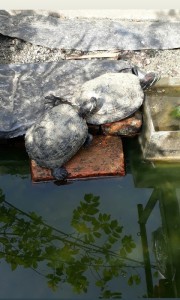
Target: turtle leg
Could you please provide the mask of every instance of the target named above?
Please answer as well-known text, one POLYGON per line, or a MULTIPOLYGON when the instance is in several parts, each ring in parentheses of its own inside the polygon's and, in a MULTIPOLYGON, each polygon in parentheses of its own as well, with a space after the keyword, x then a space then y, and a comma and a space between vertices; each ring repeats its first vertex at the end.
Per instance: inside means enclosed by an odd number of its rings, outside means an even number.
POLYGON ((66 180, 66 179, 68 175, 68 174, 67 170, 63 167, 57 167, 51 170, 52 176, 56 178, 58 180, 66 180))
POLYGON ((89 133, 88 134, 83 146, 86 148, 90 146, 92 142, 93 139, 93 135, 89 133))
POLYGON ((135 65, 127 67, 121 69, 120 71, 119 69, 119 73, 131 73, 137 76, 138 76, 139 79, 144 78, 144 77, 146 73, 139 69, 139 67, 135 65))
POLYGON ((132 71, 132 67, 126 67, 121 69, 117 72, 122 73, 131 73, 132 71))
POLYGON ((132 68, 132 74, 136 75, 140 80, 144 78, 146 74, 146 73, 141 70, 140 70, 138 66, 134 65, 132 68))
POLYGON ((46 110, 49 109, 53 108, 55 106, 60 105, 58 104, 63 103, 63 99, 60 97, 55 96, 52 94, 51 94, 45 97, 45 108, 46 110))

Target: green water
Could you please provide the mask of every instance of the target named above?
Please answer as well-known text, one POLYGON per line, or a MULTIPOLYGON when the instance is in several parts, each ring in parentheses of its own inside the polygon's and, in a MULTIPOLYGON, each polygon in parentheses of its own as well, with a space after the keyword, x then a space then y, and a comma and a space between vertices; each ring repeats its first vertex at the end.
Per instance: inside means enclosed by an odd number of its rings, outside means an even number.
POLYGON ((149 97, 151 105, 151 112, 154 125, 156 131, 175 131, 180 130, 180 125, 179 110, 178 108, 180 104, 180 87, 178 86, 169 87, 163 86, 165 87, 154 87, 151 91, 147 92, 147 97, 149 97))
POLYGON ((180 298, 180 215, 179 211, 180 197, 180 166, 169 164, 154 165, 141 160, 137 142, 133 139, 125 143, 126 163, 126 177, 78 181, 65 185, 58 185, 52 182, 36 184, 32 184, 29 172, 29 164, 27 156, 23 149, 5 148, 1 146, 0 155, 0 190, 1 208, 0 219, 1 223, 0 240, 1 244, 0 249, 1 264, 0 299, 114 299, 122 298, 131 299, 147 297, 162 298, 166 297, 173 298, 180 298))

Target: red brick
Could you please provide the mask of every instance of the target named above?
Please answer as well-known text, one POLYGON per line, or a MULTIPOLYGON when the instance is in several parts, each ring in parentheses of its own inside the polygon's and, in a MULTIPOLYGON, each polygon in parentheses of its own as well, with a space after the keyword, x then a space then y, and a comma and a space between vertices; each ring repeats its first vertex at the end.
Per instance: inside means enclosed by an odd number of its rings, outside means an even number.
POLYGON ((117 122, 110 123, 104 124, 101 126, 103 134, 108 135, 112 135, 129 136, 133 136, 137 135, 140 131, 142 124, 142 116, 140 112, 136 112, 135 114, 130 117, 127 118, 117 122))
MULTIPOLYGON (((86 148, 82 147, 77 153, 69 162, 64 165, 67 170, 69 174, 68 179, 78 179, 98 177, 105 176, 125 176, 124 161, 124 157, 121 138, 113 136, 94 136, 92 143, 89 147, 86 148)), ((54 180, 49 169, 39 167, 32 159, 31 164, 31 173, 33 182, 45 181, 54 180)))

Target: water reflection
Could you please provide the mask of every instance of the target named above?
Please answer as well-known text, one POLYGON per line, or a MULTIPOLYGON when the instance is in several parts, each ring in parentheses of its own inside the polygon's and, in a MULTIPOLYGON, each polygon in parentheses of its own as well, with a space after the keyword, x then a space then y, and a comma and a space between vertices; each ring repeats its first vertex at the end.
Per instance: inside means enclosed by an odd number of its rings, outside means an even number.
POLYGON ((161 298, 165 297, 180 298, 180 209, 177 194, 177 190, 180 186, 180 164, 171 164, 163 163, 155 165, 151 163, 147 164, 143 163, 139 154, 138 146, 134 151, 134 157, 131 155, 131 168, 133 175, 136 188, 137 187, 150 187, 154 189, 151 196, 146 204, 138 204, 138 211, 140 231, 145 267, 145 272, 147 287, 147 293, 148 297, 157 297, 161 298), (153 249, 159 276, 158 284, 153 285, 153 281, 150 256, 149 251, 149 245, 146 228, 153 212, 153 208, 157 205, 159 206, 161 221, 161 226, 151 233, 153 241, 153 249))
MULTIPOLYGON (((114 192, 112 186, 106 201, 95 194, 85 194, 81 201, 76 194, 77 202, 73 207, 70 220, 71 226, 65 226, 68 230, 64 231, 63 227, 51 226, 51 221, 45 222, 40 209, 40 213, 34 212, 28 213, 26 205, 25 209, 20 209, 16 201, 11 201, 13 192, 9 193, 9 198, 4 196, 0 188, 0 252, 1 262, 5 261, 13 271, 21 267, 30 269, 43 279, 49 287, 48 291, 58 289, 62 293, 67 282, 72 287, 73 291, 84 297, 93 290, 101 298, 120 298, 128 295, 127 286, 132 287, 132 293, 136 292, 136 285, 144 289, 144 276, 146 281, 146 292, 137 292, 143 297, 167 297, 176 298, 180 297, 180 249, 180 215, 177 190, 180 184, 180 178, 179 165, 166 165, 156 166, 142 162, 133 139, 133 147, 128 143, 129 155, 129 164, 127 160, 127 173, 133 173, 134 186, 124 184, 126 190, 130 187, 131 191, 124 193, 122 187, 114 192), (128 194, 132 201, 128 202, 129 208, 124 210, 130 226, 120 217, 128 194), (153 190, 150 197, 144 198, 136 190, 149 189, 153 190), (141 251, 136 234, 139 229, 144 258, 140 259, 141 251), (109 213, 111 206, 119 204, 114 210, 119 210, 115 218, 109 213), (155 209, 159 212, 160 219, 152 226, 155 209), (131 221, 132 213, 134 218, 139 222, 134 232, 132 227, 137 225, 131 221), (137 206, 137 217, 132 209, 137 206), (118 201, 113 202, 114 196, 118 201), (101 206, 102 202, 108 206, 101 206), (140 196, 139 201, 135 201, 140 196), (127 285, 123 284, 126 280, 127 285)), ((16 151, 5 152, 1 159, 0 174, 17 174, 23 179, 29 177, 28 161, 26 155, 18 149, 19 157, 13 157, 16 151)), ((62 197, 62 191, 66 186, 54 187, 58 197, 62 197)), ((76 190, 67 186, 67 190, 72 194, 76 190)), ((39 185, 37 189, 43 194, 43 185, 39 185)), ((29 203, 33 194, 31 190, 27 203, 29 203)), ((42 207, 45 202, 38 201, 42 207)), ((50 203, 49 195, 46 203, 50 203)), ((52 297, 57 296, 57 290, 52 297)), ((65 203, 63 201, 61 209, 65 203)), ((27 190, 21 196, 26 194, 27 190)))
POLYGON ((25 150, 24 143, 24 138, 22 137, 18 137, 20 138, 5 140, 1 140, 0 138, 0 174, 9 174, 14 175, 21 176, 22 180, 24 178, 28 178, 29 176, 29 158, 25 150))
POLYGON ((166 186, 166 188, 159 190, 155 190, 152 194, 150 199, 144 208, 141 204, 138 205, 139 219, 142 241, 143 250, 145 266, 145 270, 147 283, 148 296, 150 297, 154 296, 159 297, 167 297, 180 298, 180 214, 178 200, 176 195, 175 190, 172 186, 166 186), (161 215, 162 226, 152 233, 153 235, 153 242, 156 261, 157 265, 161 278, 158 284, 153 289, 153 285, 148 248, 148 243, 146 237, 146 224, 157 201, 159 202, 159 207, 161 215))
POLYGON ((68 283, 73 287, 74 292, 79 293, 87 293, 89 285, 88 276, 88 271, 93 275, 95 284, 99 289, 99 298, 121 298, 122 294, 120 290, 112 290, 110 286, 113 279, 121 276, 125 277, 130 274, 127 279, 129 285, 138 284, 142 281, 137 269, 145 264, 128 257, 136 246, 131 235, 127 235, 123 233, 124 229, 122 224, 121 224, 109 214, 101 212, 99 208, 100 198, 91 194, 86 194, 77 207, 73 211, 71 223, 73 232, 69 234, 64 232, 45 223, 42 218, 34 212, 27 213, 17 208, 5 200, 5 197, 1 190, 0 195, 1 202, 0 211, 0 221, 1 223, 0 236, 1 245, 0 256, 11 266, 12 272, 19 266, 32 269, 47 280, 48 286, 55 291, 59 284, 68 283), (45 266, 49 267, 44 273, 45 266))

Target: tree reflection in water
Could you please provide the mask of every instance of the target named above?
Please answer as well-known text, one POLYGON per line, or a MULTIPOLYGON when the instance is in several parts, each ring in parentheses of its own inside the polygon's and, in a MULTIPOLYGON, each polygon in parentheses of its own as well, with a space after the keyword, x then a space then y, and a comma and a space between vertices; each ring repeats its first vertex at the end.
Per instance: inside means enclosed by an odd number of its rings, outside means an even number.
POLYGON ((91 194, 85 194, 84 199, 80 202, 78 207, 73 211, 71 225, 73 229, 73 233, 68 234, 47 224, 43 221, 42 217, 33 212, 27 213, 22 211, 6 201, 1 189, 0 192, 0 220, 1 224, 0 235, 0 240, 1 244, 0 251, 0 257, 10 264, 13 271, 19 266, 26 268, 30 268, 46 278, 50 288, 56 290, 60 283, 68 283, 73 287, 73 291, 77 293, 87 293, 89 284, 88 277, 88 270, 92 273, 96 285, 100 290, 100 298, 121 298, 121 291, 111 291, 110 284, 113 279, 122 276, 127 277, 131 269, 132 273, 127 279, 129 285, 139 284, 141 280, 137 270, 138 267, 142 267, 143 263, 129 258, 128 256, 133 250, 136 247, 131 235, 123 235, 123 227, 116 219, 112 219, 110 214, 102 213, 99 208, 100 202, 100 198, 91 194), (48 270, 45 273, 44 269, 48 270))

